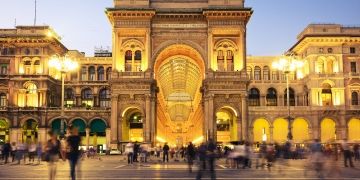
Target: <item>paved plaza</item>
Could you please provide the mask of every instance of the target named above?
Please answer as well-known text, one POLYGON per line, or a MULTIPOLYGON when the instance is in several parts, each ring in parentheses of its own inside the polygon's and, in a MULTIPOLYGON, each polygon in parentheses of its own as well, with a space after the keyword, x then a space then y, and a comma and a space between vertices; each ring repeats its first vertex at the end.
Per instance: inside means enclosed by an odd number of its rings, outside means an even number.
MULTIPOLYGON (((81 162, 81 179, 94 179, 98 180, 103 179, 107 180, 112 179, 172 179, 195 179, 197 171, 195 167, 193 173, 188 173, 186 162, 178 162, 172 161, 166 164, 159 162, 156 158, 147 163, 137 163, 133 165, 127 165, 124 156, 103 156, 101 160, 95 159, 86 159, 81 162)), ((256 168, 246 169, 229 169, 224 160, 218 160, 216 167, 216 173, 217 179, 318 179, 315 171, 311 168, 305 168, 308 160, 281 160, 277 161, 271 171, 267 169, 256 168)), ((12 164, 0 165, 0 180, 41 179, 47 179, 47 164, 44 162, 39 165, 26 164, 16 165, 12 164)), ((343 168, 342 160, 335 163, 327 163, 323 172, 325 179, 360 179, 360 161, 355 162, 355 168, 343 168)), ((57 179, 69 179, 69 167, 68 162, 58 162, 57 179)), ((209 173, 202 179, 210 179, 209 173)))

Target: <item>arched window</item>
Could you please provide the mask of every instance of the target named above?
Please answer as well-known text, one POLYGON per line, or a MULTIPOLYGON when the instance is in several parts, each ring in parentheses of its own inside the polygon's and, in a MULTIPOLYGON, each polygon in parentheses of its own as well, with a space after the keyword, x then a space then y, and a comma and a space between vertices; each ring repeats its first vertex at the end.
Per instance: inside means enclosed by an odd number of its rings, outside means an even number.
POLYGON ((106 80, 110 80, 111 79, 111 75, 112 69, 110 66, 108 69, 107 67, 106 74, 106 80))
POLYGON ((272 72, 272 80, 279 80, 279 71, 275 70, 273 71, 272 72))
MULTIPOLYGON (((291 88, 289 88, 289 102, 290 106, 295 106, 295 93, 293 89, 291 88)), ((284 105, 287 106, 287 89, 285 89, 284 94, 284 105)))
POLYGON ((332 94, 331 85, 327 83, 326 83, 322 85, 322 96, 321 94, 322 101, 322 105, 325 106, 331 106, 332 104, 332 94))
POLYGON ((93 105, 93 94, 91 89, 89 88, 85 88, 87 89, 83 89, 81 94, 82 100, 82 105, 85 107, 92 107, 93 105))
POLYGON ((108 88, 103 88, 105 89, 100 90, 99 97, 100 107, 110 107, 110 100, 111 96, 110 91, 108 88))
POLYGON ((227 50, 227 58, 226 56, 227 62, 226 60, 227 65, 225 66, 227 66, 226 70, 229 71, 234 71, 234 55, 233 51, 229 50, 227 50))
POLYGON ((35 73, 37 74, 41 74, 42 72, 42 70, 40 60, 36 60, 34 63, 35 69, 35 73))
POLYGON ((132 52, 131 50, 127 50, 125 53, 125 71, 132 71, 132 52))
POLYGON ((359 105, 358 97, 358 93, 356 92, 352 92, 351 98, 352 102, 352 105, 359 105))
POLYGON ((318 59, 316 63, 316 72, 319 73, 324 73, 324 60, 320 59, 318 59))
POLYGON ((89 70, 89 76, 88 80, 90 81, 94 81, 95 79, 95 67, 94 66, 90 66, 88 72, 89 70))
POLYGON ((333 60, 329 59, 328 58, 326 65, 326 73, 331 74, 333 73, 333 60))
POLYGON ((99 69, 97 70, 98 74, 98 79, 99 81, 103 81, 105 77, 104 76, 104 67, 101 66, 97 68, 99 69))
POLYGON ((267 106, 277 106, 277 93, 275 89, 273 88, 269 88, 267 91, 266 99, 267 103, 267 106))
POLYGON ((29 82, 25 84, 26 92, 26 98, 25 96, 26 102, 26 106, 29 107, 38 107, 38 91, 37 87, 34 83, 30 82, 29 82))
POLYGON ((268 66, 264 66, 263 71, 263 79, 266 80, 270 80, 270 68, 268 66))
POLYGON ((252 68, 249 66, 247 66, 247 74, 250 80, 252 80, 253 79, 252 68))
POLYGON ((24 66, 25 72, 24 70, 25 74, 31 74, 31 62, 32 61, 28 60, 24 62, 24 66))
POLYGON ((0 107, 6 107, 7 105, 7 97, 5 93, 0 93, 0 107))
POLYGON ((87 67, 83 66, 81 69, 81 80, 83 81, 87 81, 87 67))
POLYGON ((249 95, 249 106, 260 106, 260 93, 258 89, 256 88, 252 88, 251 90, 250 88, 249 95))
POLYGON ((135 51, 134 63, 135 71, 139 72, 140 70, 141 72, 141 66, 142 54, 140 50, 136 50, 138 51, 135 51))
POLYGON ((68 88, 65 90, 64 97, 64 103, 66 107, 70 107, 74 106, 75 102, 75 94, 72 88, 68 88))
POLYGON ((221 71, 225 71, 224 65, 225 67, 224 56, 224 52, 222 50, 218 50, 217 55, 217 62, 218 70, 221 71))
POLYGON ((254 80, 261 80, 261 68, 259 66, 255 66, 254 73, 254 80))

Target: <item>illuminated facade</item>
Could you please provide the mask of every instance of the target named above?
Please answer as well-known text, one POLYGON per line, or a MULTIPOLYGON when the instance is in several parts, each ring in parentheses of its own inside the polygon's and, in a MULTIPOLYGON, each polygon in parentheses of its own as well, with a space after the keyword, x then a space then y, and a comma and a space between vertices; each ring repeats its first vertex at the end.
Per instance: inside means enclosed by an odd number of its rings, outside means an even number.
MULTIPOLYGON (((46 132, 51 129, 59 131, 61 124, 60 115, 61 73, 47 66, 50 57, 55 54, 62 55, 66 53, 73 59, 79 62, 78 70, 67 74, 65 81, 65 121, 67 125, 74 125, 78 127, 83 138, 83 144, 87 146, 101 145, 105 148, 129 141, 149 142, 154 144, 168 142, 172 145, 180 145, 189 141, 200 142, 209 138, 226 143, 238 140, 284 142, 287 138, 288 125, 286 105, 286 86, 285 75, 271 67, 272 62, 277 60, 281 57, 246 57, 246 25, 252 13, 251 8, 245 8, 243 0, 222 1, 214 0, 185 1, 147 0, 136 1, 126 0, 116 0, 113 8, 107 8, 106 13, 112 26, 113 53, 99 53, 94 57, 88 57, 75 50, 68 50, 60 41, 56 33, 46 26, 19 26, 14 29, 0 29, 0 140, 15 142, 43 141, 47 139, 46 132)), ((360 140, 360 107, 359 103, 360 83, 360 28, 321 24, 323 25, 309 25, 298 37, 298 42, 289 50, 298 59, 304 62, 304 67, 290 74, 290 101, 294 142, 301 143, 317 138, 327 142, 339 139, 360 140)))

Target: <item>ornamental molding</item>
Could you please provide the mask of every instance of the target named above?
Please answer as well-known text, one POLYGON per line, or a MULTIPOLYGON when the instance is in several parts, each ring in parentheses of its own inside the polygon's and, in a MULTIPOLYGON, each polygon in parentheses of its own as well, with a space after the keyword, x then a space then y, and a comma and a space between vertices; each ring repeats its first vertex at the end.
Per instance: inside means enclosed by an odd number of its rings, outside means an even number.
POLYGON ((152 28, 172 28, 170 29, 175 28, 196 28, 194 29, 199 28, 207 28, 207 24, 204 23, 200 24, 202 23, 190 24, 182 24, 178 23, 180 24, 152 24, 152 28))
POLYGON ((144 27, 150 27, 150 23, 151 25, 150 21, 142 21, 126 20, 119 20, 115 22, 115 26, 119 26, 123 28, 124 26, 133 27, 141 26, 144 27))

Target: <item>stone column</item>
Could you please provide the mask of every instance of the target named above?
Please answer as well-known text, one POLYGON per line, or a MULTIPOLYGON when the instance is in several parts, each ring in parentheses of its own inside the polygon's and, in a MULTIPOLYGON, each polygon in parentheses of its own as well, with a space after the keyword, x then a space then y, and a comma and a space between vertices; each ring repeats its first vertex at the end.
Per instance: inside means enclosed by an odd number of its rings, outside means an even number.
POLYGON ((260 95, 260 106, 266 106, 266 96, 264 95, 260 95))
POLYGON ((17 128, 10 128, 10 136, 9 140, 10 138, 10 143, 14 142, 18 143, 18 133, 19 129, 17 128))
POLYGON ((111 133, 111 146, 117 147, 118 139, 118 134, 116 134, 120 132, 117 132, 118 120, 118 95, 113 95, 111 99, 111 118, 110 123, 111 133))
MULTIPOLYGON (((266 137, 270 139, 266 140, 271 143, 275 142, 273 140, 273 126, 270 126, 269 129, 270 133, 269 131, 269 136, 271 137, 266 137)), ((266 132, 265 131, 265 133, 266 133, 266 132)))
POLYGON ((215 123, 216 123, 214 120, 214 106, 213 97, 214 99, 213 95, 210 95, 209 97, 209 101, 208 118, 209 122, 208 120, 210 133, 208 134, 211 136, 208 136, 214 140, 214 142, 218 141, 216 139, 216 127, 215 123))
POLYGON ((237 141, 241 140, 245 140, 243 138, 243 132, 242 134, 244 126, 242 123, 242 119, 240 117, 236 117, 237 129, 237 139, 236 139, 237 141))
MULTIPOLYGON (((157 134, 156 124, 157 126, 156 111, 156 97, 151 97, 150 102, 151 100, 150 104, 151 112, 151 124, 150 122, 151 126, 151 138, 150 136, 151 142, 155 143, 157 134)), ((155 145, 154 143, 153 145, 155 145)))
POLYGON ((42 143, 48 142, 47 141, 47 129, 43 127, 42 128, 38 128, 38 141, 42 143))
POLYGON ((209 119, 211 119, 207 116, 209 116, 209 104, 207 96, 206 98, 205 96, 203 100, 204 102, 204 122, 203 126, 204 128, 204 136, 207 141, 209 137, 210 136, 209 133, 209 119))
POLYGON ((238 138, 244 140, 248 140, 248 131, 247 133, 248 127, 248 111, 247 98, 246 96, 242 96, 241 99, 241 104, 242 102, 241 106, 242 110, 241 108, 241 115, 242 127, 241 132, 242 130, 242 135, 241 137, 243 138, 238 138))
POLYGON ((89 147, 90 141, 89 143, 90 139, 90 128, 86 128, 85 132, 86 130, 86 148, 88 151, 89 147))
POLYGON ((106 150, 111 150, 110 146, 111 144, 111 129, 110 128, 106 128, 106 150))
POLYGON ((150 133, 151 135, 151 108, 150 97, 151 99, 150 95, 145 95, 145 119, 144 136, 144 141, 147 142, 151 142, 150 133))

